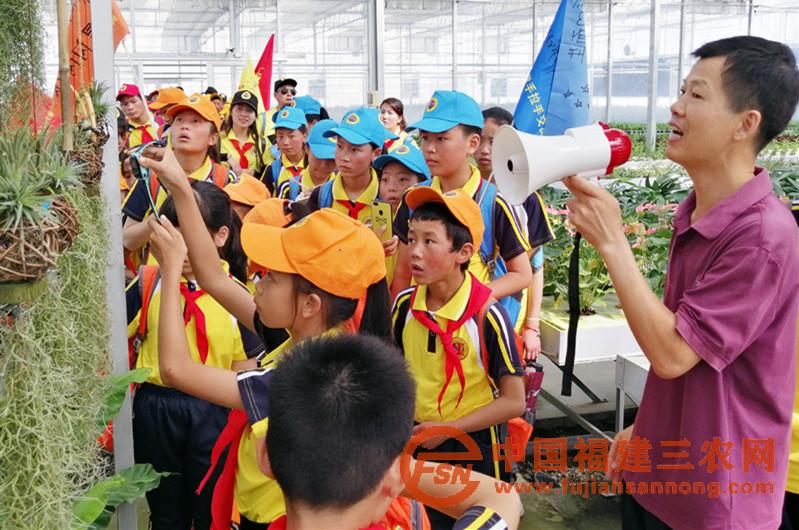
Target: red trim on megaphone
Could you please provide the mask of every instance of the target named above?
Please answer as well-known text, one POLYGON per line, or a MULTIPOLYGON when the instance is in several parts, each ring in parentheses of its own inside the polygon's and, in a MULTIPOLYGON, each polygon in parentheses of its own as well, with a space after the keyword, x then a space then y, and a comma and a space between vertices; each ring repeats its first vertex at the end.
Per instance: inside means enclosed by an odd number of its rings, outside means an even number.
POLYGON ((610 128, 608 124, 602 121, 597 121, 596 123, 600 126, 601 126, 603 130, 609 130, 610 128))
POLYGON ((619 129, 606 129, 604 132, 610 146, 610 160, 606 170, 606 175, 611 174, 615 168, 627 162, 630 156, 632 147, 630 138, 625 132, 619 129))

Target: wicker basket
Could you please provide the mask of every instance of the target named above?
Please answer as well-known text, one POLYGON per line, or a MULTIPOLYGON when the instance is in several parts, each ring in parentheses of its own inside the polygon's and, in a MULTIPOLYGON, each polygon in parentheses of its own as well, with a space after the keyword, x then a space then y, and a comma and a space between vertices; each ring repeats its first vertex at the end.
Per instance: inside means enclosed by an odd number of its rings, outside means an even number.
POLYGON ((85 148, 70 152, 70 157, 71 161, 82 165, 81 176, 81 181, 87 186, 91 186, 99 183, 102 177, 103 165, 101 153, 100 149, 90 148, 85 148))
POLYGON ((55 266, 57 257, 67 249, 78 233, 78 222, 75 210, 64 200, 58 199, 50 206, 55 215, 47 217, 39 224, 24 221, 14 230, 0 230, 0 282, 34 281, 40 278, 51 268, 55 266))

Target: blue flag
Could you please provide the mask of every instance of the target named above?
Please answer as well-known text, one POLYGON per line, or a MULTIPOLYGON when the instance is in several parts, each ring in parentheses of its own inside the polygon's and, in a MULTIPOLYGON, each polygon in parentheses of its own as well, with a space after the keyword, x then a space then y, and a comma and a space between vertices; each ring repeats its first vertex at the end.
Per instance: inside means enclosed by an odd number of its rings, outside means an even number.
POLYGON ((589 91, 585 50, 585 29, 583 11, 583 0, 561 0, 558 10, 539 54, 535 61, 514 112, 514 125, 517 129, 531 134, 560 135, 570 127, 588 125, 589 91))

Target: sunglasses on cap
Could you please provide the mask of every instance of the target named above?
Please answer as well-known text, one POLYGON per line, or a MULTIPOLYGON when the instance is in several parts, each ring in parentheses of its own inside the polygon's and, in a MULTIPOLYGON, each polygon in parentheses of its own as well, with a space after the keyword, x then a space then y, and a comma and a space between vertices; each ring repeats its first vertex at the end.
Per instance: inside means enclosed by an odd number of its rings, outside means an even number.
POLYGON ((296 96, 297 92, 296 88, 286 87, 281 87, 279 90, 280 93, 284 95, 291 93, 291 94, 296 96))

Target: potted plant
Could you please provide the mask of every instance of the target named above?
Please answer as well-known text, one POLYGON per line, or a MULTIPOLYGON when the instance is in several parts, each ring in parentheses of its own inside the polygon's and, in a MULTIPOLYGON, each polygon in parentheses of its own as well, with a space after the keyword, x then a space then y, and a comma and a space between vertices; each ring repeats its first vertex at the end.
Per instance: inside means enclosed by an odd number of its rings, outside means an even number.
POLYGON ((99 183, 103 171, 102 147, 109 138, 107 122, 110 106, 102 100, 107 88, 101 83, 94 82, 90 88, 83 90, 76 95, 76 102, 78 122, 75 129, 74 147, 69 159, 83 167, 81 179, 85 185, 90 186, 99 183))
MULTIPOLYGON (((622 174, 607 184, 607 188, 619 201, 626 233, 639 267, 653 290, 662 295, 671 231, 671 222, 676 205, 687 193, 685 182, 678 174, 653 169, 649 175, 622 174)), ((616 298, 604 261, 594 247, 584 242, 580 249, 580 300, 581 316, 578 326, 575 362, 612 359, 620 353, 634 353, 639 349, 616 298)), ((548 215, 555 239, 546 245, 545 282, 544 293, 548 296, 542 305, 541 320, 541 334, 542 350, 560 364, 565 363, 569 316, 567 304, 569 258, 572 253, 574 230, 569 223, 564 205, 569 195, 565 189, 550 186, 543 191, 548 215)))
POLYGON ((34 134, 26 127, 0 135, 0 282, 35 281, 56 264, 55 260, 71 243, 78 231, 77 215, 63 194, 80 183, 78 175, 80 167, 68 161, 57 145, 56 136, 48 138, 46 133, 34 134))

